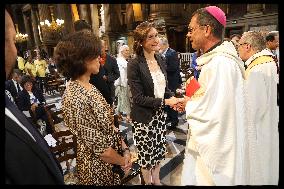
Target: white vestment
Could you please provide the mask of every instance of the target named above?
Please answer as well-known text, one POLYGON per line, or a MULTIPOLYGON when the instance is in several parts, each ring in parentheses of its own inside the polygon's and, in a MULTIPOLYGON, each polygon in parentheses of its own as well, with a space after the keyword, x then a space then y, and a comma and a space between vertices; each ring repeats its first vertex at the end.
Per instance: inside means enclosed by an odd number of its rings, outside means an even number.
POLYGON ((120 76, 115 82, 115 86, 121 85, 119 86, 127 87, 127 62, 128 64, 127 60, 122 56, 118 56, 120 57, 117 57, 117 63, 119 68, 120 76))
MULTIPOLYGON (((279 114, 279 108, 277 105, 277 89, 278 77, 276 65, 274 61, 256 65, 249 70, 245 84, 248 99, 249 117, 256 131, 256 145, 256 150, 251 150, 251 155, 255 155, 256 160, 251 163, 251 179, 252 184, 261 185, 277 185, 279 177, 279 134, 278 130, 279 114), (254 151, 257 154, 252 154, 254 151)), ((264 55, 268 56, 272 56, 271 52, 264 50, 255 54, 244 63, 248 66, 257 58, 264 55)))
POLYGON ((186 106, 186 116, 189 127, 189 133, 185 153, 185 157, 182 171, 181 180, 181 185, 238 185, 247 184, 249 179, 248 160, 247 124, 244 91, 244 68, 242 60, 238 56, 236 50, 232 43, 226 41, 209 52, 204 54, 197 59, 197 63, 202 69, 198 81, 201 87, 193 96, 186 106))

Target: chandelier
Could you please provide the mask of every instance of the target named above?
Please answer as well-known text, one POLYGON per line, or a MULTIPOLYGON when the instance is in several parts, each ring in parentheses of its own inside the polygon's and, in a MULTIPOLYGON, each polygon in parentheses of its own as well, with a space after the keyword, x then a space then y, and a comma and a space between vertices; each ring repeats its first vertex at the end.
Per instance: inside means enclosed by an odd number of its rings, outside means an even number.
POLYGON ((16 43, 20 43, 24 42, 28 40, 28 34, 23 34, 19 32, 18 28, 18 24, 15 24, 16 28, 16 40, 15 38, 16 42, 16 43))
POLYGON ((55 21, 53 11, 53 6, 49 6, 50 12, 51 12, 51 16, 52 20, 50 24, 49 20, 45 20, 44 23, 42 20, 40 23, 41 26, 43 31, 48 32, 59 32, 63 29, 64 25, 64 20, 62 19, 58 19, 58 17, 55 21))

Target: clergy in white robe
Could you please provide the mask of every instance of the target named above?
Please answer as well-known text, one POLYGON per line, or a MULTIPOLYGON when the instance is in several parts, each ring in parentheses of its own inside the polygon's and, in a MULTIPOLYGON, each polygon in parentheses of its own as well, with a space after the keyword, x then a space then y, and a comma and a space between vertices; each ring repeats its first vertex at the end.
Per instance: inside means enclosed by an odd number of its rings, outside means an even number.
POLYGON ((277 105, 277 89, 278 77, 276 64, 272 58, 273 54, 265 48, 265 43, 260 33, 258 32, 245 32, 240 40, 240 44, 245 44, 240 46, 238 50, 241 58, 245 61, 246 69, 246 76, 245 87, 247 94, 247 105, 249 109, 248 114, 247 114, 253 125, 255 130, 255 143, 249 144, 256 149, 250 149, 250 155, 257 158, 250 158, 255 160, 251 164, 251 184, 258 185, 277 185, 279 177, 279 134, 278 130, 279 116, 279 108, 277 105))
POLYGON ((248 152, 246 114, 244 90, 244 81, 245 75, 243 61, 239 58, 233 43, 228 41, 222 42, 223 35, 226 23, 226 17, 223 11, 214 5, 197 10, 194 14, 188 26, 189 30, 187 35, 194 49, 201 49, 203 53, 197 60, 197 65, 201 67, 201 72, 198 81, 201 86, 200 88, 187 103, 185 108, 187 121, 189 125, 189 132, 185 152, 181 177, 181 185, 240 185, 247 184, 248 174, 248 152))
POLYGON ((232 43, 226 41, 209 52, 204 54, 197 59, 197 64, 203 67, 198 81, 201 87, 187 103, 186 108, 186 116, 190 131, 188 137, 182 174, 182 185, 238 185, 247 184, 247 164, 247 144, 246 140, 247 136, 246 120, 244 102, 244 90, 243 86, 244 80, 244 70, 242 61, 238 57, 237 53, 232 43))

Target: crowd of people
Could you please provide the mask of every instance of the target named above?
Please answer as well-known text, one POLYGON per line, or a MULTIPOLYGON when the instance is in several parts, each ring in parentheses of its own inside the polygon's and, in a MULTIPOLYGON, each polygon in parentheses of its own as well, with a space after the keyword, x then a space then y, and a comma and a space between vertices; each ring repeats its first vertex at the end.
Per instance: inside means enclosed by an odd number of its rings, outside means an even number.
MULTIPOLYGON (((77 155, 76 162, 78 177, 78 184, 87 185, 120 185, 122 177, 129 172, 132 164, 129 148, 119 130, 116 119, 122 120, 124 115, 132 127, 134 144, 137 150, 138 161, 145 185, 162 185, 160 178, 160 168, 167 152, 166 141, 166 131, 178 126, 178 112, 185 112, 189 127, 181 175, 181 185, 277 185, 279 181, 279 108, 278 104, 279 62, 279 37, 277 32, 264 33, 255 31, 245 32, 241 35, 233 35, 228 39, 224 40, 224 32, 226 25, 226 14, 214 5, 196 10, 189 21, 187 37, 195 51, 192 62, 193 74, 201 87, 191 97, 183 96, 176 97, 176 90, 182 86, 182 82, 178 52, 169 47, 168 39, 159 35, 154 23, 146 21, 139 24, 133 32, 134 43, 133 48, 134 56, 130 56, 130 47, 125 43, 119 47, 117 57, 110 55, 105 41, 93 34, 91 26, 85 20, 79 20, 74 23, 75 32, 65 37, 56 45, 53 58, 48 59, 50 73, 58 72, 68 79, 62 99, 62 107, 64 123, 77 139, 77 155)), ((36 118, 48 122, 45 112, 41 105, 45 102, 42 93, 47 64, 39 55, 34 62, 30 56, 26 64, 18 57, 18 69, 13 69, 17 51, 13 42, 15 31, 10 14, 5 10, 5 69, 6 73, 5 118, 6 137, 5 142, 5 183, 10 184, 64 184, 62 170, 43 137, 24 116, 23 111, 29 111, 36 118), (16 155, 19 151, 23 153, 22 162, 16 155), (34 162, 34 170, 24 170, 34 162), (35 81, 39 82, 39 87, 34 85, 35 81), (22 77, 23 72, 28 75, 22 77)), ((52 132, 51 126, 47 124, 48 133, 52 132)))

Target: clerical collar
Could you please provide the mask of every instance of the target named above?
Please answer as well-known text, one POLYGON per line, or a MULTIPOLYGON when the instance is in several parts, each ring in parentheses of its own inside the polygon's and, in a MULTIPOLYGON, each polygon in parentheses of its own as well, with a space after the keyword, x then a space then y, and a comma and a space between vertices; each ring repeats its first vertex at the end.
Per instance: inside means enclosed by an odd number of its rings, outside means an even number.
POLYGON ((204 53, 204 54, 209 52, 215 48, 223 43, 223 40, 221 40, 213 46, 205 52, 204 53))

